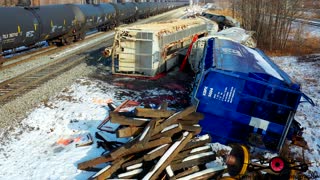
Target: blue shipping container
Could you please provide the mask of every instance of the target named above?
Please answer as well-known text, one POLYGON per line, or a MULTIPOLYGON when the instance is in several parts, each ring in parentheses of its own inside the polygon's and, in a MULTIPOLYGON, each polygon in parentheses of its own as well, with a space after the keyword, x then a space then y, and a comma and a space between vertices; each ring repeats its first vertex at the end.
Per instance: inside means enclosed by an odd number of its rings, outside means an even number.
POLYGON ((274 151, 279 151, 282 147, 286 138, 292 136, 293 132, 291 126, 295 112, 300 102, 300 98, 305 95, 300 90, 300 86, 291 80, 289 76, 284 72, 275 64, 261 51, 257 49, 252 49, 235 42, 229 40, 216 38, 207 38, 203 52, 203 58, 200 62, 200 70, 196 77, 194 89, 192 95, 192 101, 197 107, 197 111, 202 113, 206 116, 200 123, 202 127, 202 133, 209 133, 212 137, 214 141, 226 144, 235 142, 249 144, 249 145, 274 151))

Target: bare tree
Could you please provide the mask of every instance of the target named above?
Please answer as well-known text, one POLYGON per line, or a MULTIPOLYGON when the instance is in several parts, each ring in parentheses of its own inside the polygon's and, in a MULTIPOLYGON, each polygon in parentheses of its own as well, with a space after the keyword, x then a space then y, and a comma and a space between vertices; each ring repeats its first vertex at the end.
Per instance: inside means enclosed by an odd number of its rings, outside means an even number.
POLYGON ((282 49, 286 46, 289 35, 291 29, 291 25, 298 13, 298 8, 302 6, 300 6, 301 0, 238 0, 234 0, 233 3, 234 11, 238 12, 242 22, 241 23, 244 28, 256 32, 257 39, 259 43, 259 47, 267 48, 271 50, 278 49, 282 49))

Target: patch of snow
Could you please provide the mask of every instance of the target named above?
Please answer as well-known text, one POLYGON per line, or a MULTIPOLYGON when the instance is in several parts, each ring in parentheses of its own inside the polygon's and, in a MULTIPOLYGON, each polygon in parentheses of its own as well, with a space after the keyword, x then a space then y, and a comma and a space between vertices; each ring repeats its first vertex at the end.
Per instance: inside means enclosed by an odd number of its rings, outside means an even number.
POLYGON ((111 165, 107 165, 106 167, 102 169, 93 176, 93 178, 96 178, 97 177, 110 168, 111 168, 111 165))
POLYGON ((151 154, 166 146, 170 145, 168 144, 164 144, 160 146, 159 146, 151 151, 146 154, 151 154))
POLYGON ((134 175, 141 173, 143 170, 144 169, 135 169, 135 170, 123 173, 118 175, 119 178, 122 178, 127 176, 134 175))
POLYGON ((182 162, 189 161, 190 160, 197 159, 202 157, 209 156, 214 154, 214 152, 203 152, 205 153, 195 154, 197 155, 192 155, 188 157, 183 159, 182 162))
POLYGON ((192 154, 193 153, 198 152, 204 150, 212 148, 208 145, 204 146, 203 146, 196 148, 192 149, 190 153, 192 154))
POLYGON ((168 173, 169 177, 173 177, 174 175, 174 173, 170 165, 166 167, 166 172, 168 173))
POLYGON ((179 124, 175 124, 171 125, 163 129, 161 132, 162 133, 175 128, 179 126, 179 124))
POLYGON ((150 128, 150 126, 148 126, 143 132, 139 139, 139 141, 142 141, 148 132, 150 128))
POLYGON ((136 169, 142 167, 143 163, 139 163, 137 164, 126 167, 128 168, 125 169, 129 171, 130 170, 136 169))

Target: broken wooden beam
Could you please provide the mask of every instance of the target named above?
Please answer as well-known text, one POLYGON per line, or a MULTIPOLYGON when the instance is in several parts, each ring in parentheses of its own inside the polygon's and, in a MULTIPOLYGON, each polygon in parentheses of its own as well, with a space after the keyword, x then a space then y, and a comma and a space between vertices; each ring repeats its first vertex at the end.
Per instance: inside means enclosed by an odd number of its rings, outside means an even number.
POLYGON ((133 177, 134 177, 144 171, 142 170, 144 169, 135 169, 133 170, 119 174, 118 177, 120 179, 133 179, 133 177))
POLYGON ((194 125, 199 123, 199 120, 187 120, 179 119, 177 122, 183 125, 194 125))
POLYGON ((182 131, 182 127, 181 124, 172 124, 172 125, 165 128, 160 132, 159 133, 154 135, 151 139, 156 139, 162 137, 171 137, 175 134, 182 131))
POLYGON ((132 158, 134 157, 132 156, 127 156, 129 157, 122 158, 117 160, 112 163, 112 165, 109 165, 102 169, 90 178, 88 179, 101 180, 105 180, 105 179, 110 177, 113 173, 119 169, 123 163, 131 159, 132 158))
POLYGON ((141 127, 132 126, 128 127, 123 127, 116 130, 116 134, 118 138, 130 137, 139 135, 143 130, 145 128, 141 127))
MULTIPOLYGON (((133 165, 140 164, 142 165, 143 159, 143 157, 141 157, 136 159, 135 159, 122 164, 121 168, 124 169, 129 167, 133 165)), ((130 171, 130 168, 129 169, 130 171)))
POLYGON ((150 180, 157 179, 160 174, 171 162, 174 158, 183 148, 189 141, 192 138, 193 134, 186 131, 187 132, 184 132, 182 137, 181 140, 179 140, 173 143, 173 144, 167 151, 159 160, 149 173, 148 173, 144 176, 143 180, 150 180))
POLYGON ((144 160, 146 161, 150 161, 154 159, 163 155, 167 150, 170 147, 169 144, 164 144, 156 148, 144 155, 144 160))
POLYGON ((194 135, 196 135, 200 133, 202 129, 200 125, 196 124, 198 125, 182 125, 182 129, 190 132, 193 132, 194 135))
POLYGON ((112 161, 115 160, 109 155, 107 156, 102 156, 86 161, 78 164, 78 169, 83 170, 85 170, 96 166, 96 165, 112 161))
POLYGON ((177 174, 175 177, 177 179, 188 175, 196 172, 200 171, 200 170, 199 166, 194 166, 192 167, 187 169, 182 172, 177 174))
POLYGON ((146 144, 147 143, 148 143, 151 137, 153 131, 155 127, 156 121, 156 119, 152 119, 146 126, 142 133, 141 132, 141 136, 139 138, 140 144, 141 146, 145 146, 146 144))
POLYGON ((182 150, 176 157, 175 160, 181 160, 189 156, 199 153, 207 152, 212 151, 212 148, 208 145, 204 145, 206 146, 202 146, 191 149, 186 150, 182 150))
POLYGON ((135 111, 135 115, 141 117, 158 118, 167 118, 174 114, 175 113, 174 111, 170 111, 165 109, 158 109, 142 108, 136 108, 135 111))
POLYGON ((206 144, 211 142, 211 138, 208 134, 204 134, 206 135, 203 135, 199 137, 193 139, 189 142, 188 143, 184 149, 184 150, 191 149, 197 147, 202 146, 206 144))
POLYGON ((204 117, 205 116, 201 113, 197 112, 193 112, 189 114, 188 115, 181 118, 181 120, 187 121, 191 121, 195 120, 199 121, 203 119, 204 117))
POLYGON ((142 126, 146 124, 150 121, 150 117, 149 119, 145 118, 129 118, 125 116, 119 115, 118 112, 110 112, 111 122, 113 123, 117 123, 121 125, 136 126, 142 126))
POLYGON ((175 179, 175 175, 170 165, 165 168, 167 174, 171 180, 174 180, 175 179))
POLYGON ((142 171, 143 173, 143 169, 134 169, 134 170, 126 172, 119 174, 118 173, 118 178, 121 179, 131 179, 135 176, 141 173, 142 171))
POLYGON ((212 151, 210 152, 205 152, 198 154, 191 155, 183 159, 182 161, 178 162, 177 161, 171 164, 172 170, 175 171, 180 169, 187 168, 198 165, 203 164, 216 160, 216 154, 212 151))
POLYGON ((153 136, 154 135, 160 132, 161 131, 165 128, 175 123, 176 123, 177 120, 188 115, 196 110, 196 107, 195 106, 191 106, 182 111, 176 113, 171 116, 164 121, 159 125, 157 126, 153 132, 153 136))
POLYGON ((128 143, 114 151, 110 153, 111 157, 115 159, 123 156, 136 153, 153 148, 154 148, 161 145, 170 143, 172 142, 171 137, 163 137, 149 142, 144 146, 142 146, 140 142, 137 140, 128 145, 128 143))

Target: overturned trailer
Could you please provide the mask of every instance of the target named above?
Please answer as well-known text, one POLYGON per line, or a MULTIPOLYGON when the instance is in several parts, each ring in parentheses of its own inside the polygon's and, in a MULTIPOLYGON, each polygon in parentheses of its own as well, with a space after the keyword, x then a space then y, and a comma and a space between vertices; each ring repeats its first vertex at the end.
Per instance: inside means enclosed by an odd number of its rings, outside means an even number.
POLYGON ((192 95, 192 101, 197 107, 197 111, 205 114, 204 120, 200 123, 203 128, 203 133, 209 133, 215 141, 226 144, 238 142, 257 147, 274 151, 280 151, 284 144, 286 138, 291 138, 300 130, 298 125, 294 120, 294 115, 299 104, 301 96, 313 103, 311 99, 307 98, 300 90, 300 86, 290 79, 288 75, 277 66, 260 50, 247 47, 234 41, 216 37, 207 37, 199 40, 195 43, 189 60, 196 74, 197 72, 194 89, 192 95))
POLYGON ((204 20, 200 19, 188 19, 184 20, 174 20, 163 22, 149 24, 145 24, 121 28, 117 28, 112 52, 112 72, 115 74, 127 74, 152 77, 162 72, 167 71, 178 64, 177 53, 183 48, 188 47, 191 42, 193 36, 205 36, 207 33, 207 26, 204 20))

